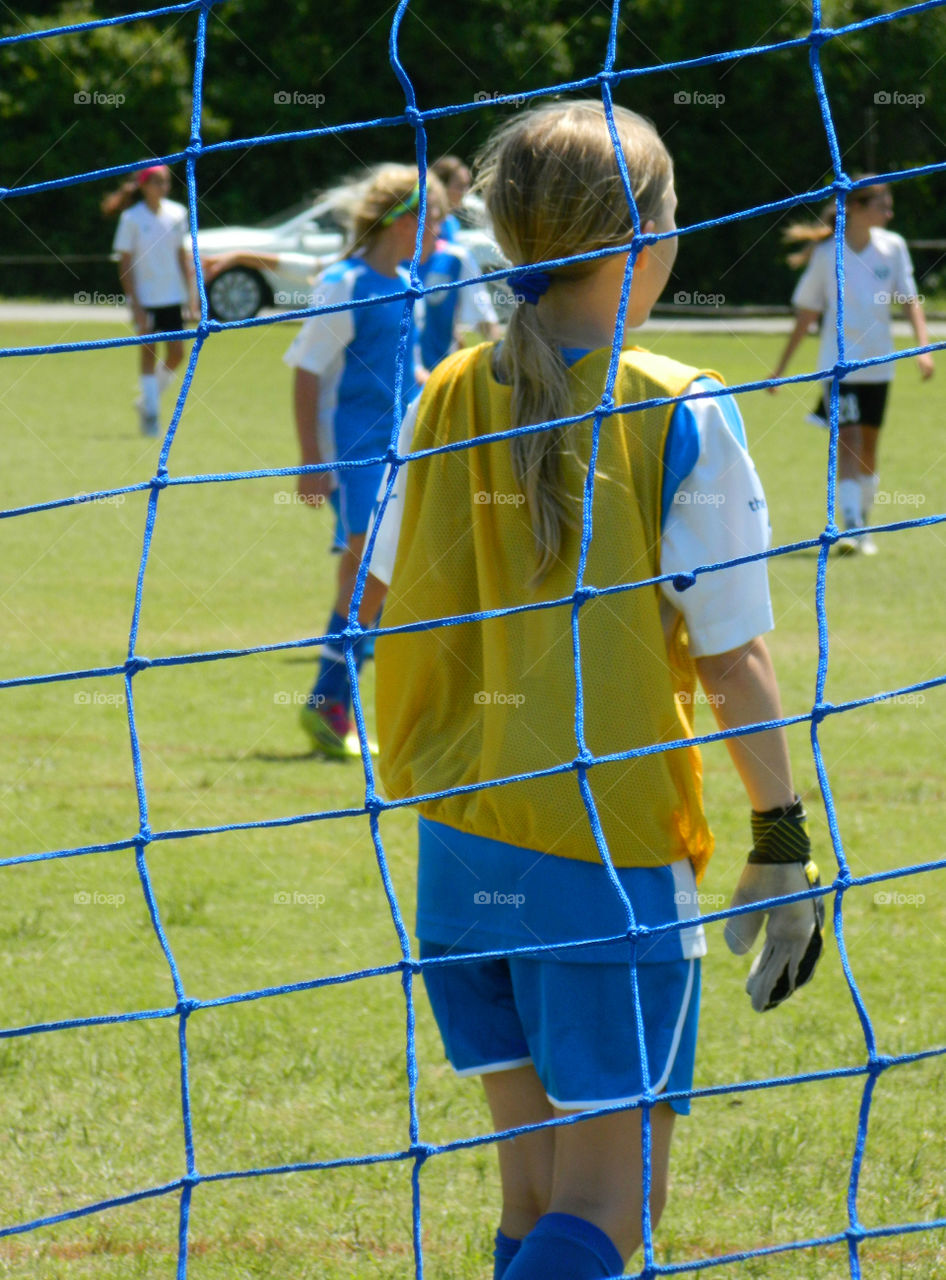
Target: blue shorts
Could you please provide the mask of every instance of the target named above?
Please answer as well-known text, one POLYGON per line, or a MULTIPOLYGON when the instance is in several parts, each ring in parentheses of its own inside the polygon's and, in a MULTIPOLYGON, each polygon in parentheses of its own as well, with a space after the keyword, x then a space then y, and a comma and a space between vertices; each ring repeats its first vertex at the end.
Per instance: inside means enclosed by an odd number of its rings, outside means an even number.
MULTIPOLYGON (((460 1075, 484 1074, 533 1063, 551 1103, 562 1110, 579 1110, 635 1101, 644 1093, 629 966, 622 964, 585 964, 512 956, 423 968, 424 981, 449 1061, 460 1075)), ((691 1090, 700 998, 700 959, 641 965, 637 970, 651 1088, 657 1092, 691 1090)), ((420 941, 421 960, 446 955, 447 947, 420 941)), ((669 1103, 678 1114, 690 1114, 688 1097, 669 1103)))
POLYGON ((349 538, 354 535, 363 535, 367 532, 379 489, 386 469, 385 463, 371 466, 363 466, 334 472, 338 486, 333 492, 330 499, 337 516, 337 520, 333 550, 342 549, 348 545, 349 538))

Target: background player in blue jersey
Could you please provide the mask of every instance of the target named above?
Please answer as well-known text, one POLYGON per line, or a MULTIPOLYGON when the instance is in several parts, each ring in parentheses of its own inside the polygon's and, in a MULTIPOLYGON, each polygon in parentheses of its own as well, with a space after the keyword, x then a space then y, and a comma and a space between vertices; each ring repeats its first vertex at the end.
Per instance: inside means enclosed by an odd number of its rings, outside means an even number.
MULTIPOLYGON (((498 318, 487 285, 483 282, 458 288, 439 290, 425 295, 425 319, 421 339, 421 352, 424 365, 428 370, 433 368, 458 345, 458 330, 477 330, 484 339, 495 341, 499 336, 498 318)), ((419 272, 423 285, 431 289, 447 283, 455 284, 474 279, 481 274, 470 254, 458 244, 440 238, 427 257, 421 260, 419 272)))
MULTIPOLYGON (((889 355, 894 349, 891 327, 891 306, 898 303, 912 326, 918 347, 930 342, 907 245, 901 236, 886 229, 894 213, 890 186, 878 183, 851 191, 846 200, 844 272, 845 360, 868 360, 889 355)), ((895 363, 887 362, 855 369, 839 385, 838 506, 843 530, 866 526, 879 485, 877 449, 895 363)), ((835 238, 836 206, 832 203, 819 223, 803 223, 787 228, 786 239, 802 243, 805 248, 788 258, 792 265, 806 267, 792 297, 797 320, 771 377, 780 378, 801 341, 816 321, 822 320, 818 368, 831 368, 837 359, 837 290, 835 238)), ((873 555, 878 548, 870 534, 839 539, 838 550, 873 555)), ((814 419, 828 426, 830 383, 826 383, 814 419)), ((920 375, 925 380, 933 376, 934 366, 930 352, 916 356, 920 375)))
POLYGON ((455 211, 459 208, 471 186, 472 178, 469 168, 460 158, 454 155, 445 155, 438 158, 430 167, 433 174, 441 183, 445 191, 447 199, 447 209, 441 233, 443 239, 453 242, 460 228, 460 223, 455 211))
MULTIPOLYGON (((339 564, 337 597, 325 634, 344 631, 370 516, 394 428, 397 395, 402 413, 422 377, 418 334, 423 318, 422 301, 415 303, 399 390, 396 386, 398 348, 405 308, 404 294, 410 279, 399 263, 413 255, 417 235, 420 193, 416 171, 401 165, 383 165, 369 173, 353 213, 353 233, 345 256, 316 280, 313 297, 315 304, 342 308, 309 318, 289 348, 284 359, 294 370, 294 412, 302 464, 357 462, 378 458, 378 463, 300 475, 299 494, 315 504, 327 499, 337 484, 337 510, 344 547, 339 564), (363 306, 352 305, 368 299, 378 299, 363 306)), ((300 720, 317 748, 339 758, 351 752, 351 686, 342 648, 329 642, 322 648, 318 676, 300 720)), ((430 180, 430 207, 425 232, 431 246, 438 232, 445 200, 440 184, 430 180)), ((372 583, 363 602, 364 616, 375 617, 384 597, 372 583)), ((355 663, 360 667, 362 643, 355 646, 355 663)))
MULTIPOLYGON (((486 199, 500 245, 514 264, 611 249, 610 256, 513 278, 521 298, 502 344, 457 351, 433 371, 403 430, 400 452, 425 451, 403 467, 372 552, 371 573, 390 582, 384 618, 391 629, 419 619, 486 615, 480 622, 383 635, 376 646, 380 775, 390 798, 421 800, 417 930, 424 960, 474 952, 467 962, 424 966, 424 977, 448 1057, 460 1073, 480 1074, 497 1131, 597 1107, 626 1108, 498 1144, 503 1202, 495 1253, 495 1280, 589 1280, 619 1274, 642 1238, 641 1098, 644 1077, 628 963, 635 963, 650 1087, 657 1095, 691 1088, 703 937, 696 911, 696 885, 713 848, 702 805, 700 755, 690 746, 620 760, 627 749, 687 738, 697 677, 724 728, 781 718, 778 687, 762 635, 772 624, 764 561, 702 575, 684 592, 670 584, 617 591, 584 604, 579 614, 585 740, 598 760, 587 779, 612 861, 639 923, 678 926, 650 936, 633 953, 627 942, 536 955, 475 955, 623 935, 627 921, 592 832, 574 771, 576 698, 571 621, 595 408, 605 388, 633 225, 601 102, 555 104, 518 117, 493 140, 482 163, 486 199), (488 434, 573 415, 571 427, 491 442, 488 434), (487 785, 526 773, 525 782, 487 785)), ((734 402, 723 395, 677 407, 662 400, 720 384, 695 369, 628 345, 618 361, 614 402, 649 406, 608 416, 600 423, 586 582, 602 590, 764 551, 769 543, 765 502, 734 402)), ((816 881, 801 802, 795 797, 784 730, 726 739, 751 804, 754 848, 733 898, 737 906, 804 890, 816 881)), ((676 252, 671 159, 652 126, 627 110, 613 111, 644 233, 671 233, 639 252, 625 322, 641 325, 667 281, 676 252)), ((726 939, 739 954, 749 949, 767 915, 766 943, 746 984, 756 1010, 774 1007, 810 977, 820 951, 822 915, 809 899, 731 918, 726 939)), ((664 1206, 674 1114, 688 1111, 686 1097, 651 1104, 653 1222, 664 1206)))

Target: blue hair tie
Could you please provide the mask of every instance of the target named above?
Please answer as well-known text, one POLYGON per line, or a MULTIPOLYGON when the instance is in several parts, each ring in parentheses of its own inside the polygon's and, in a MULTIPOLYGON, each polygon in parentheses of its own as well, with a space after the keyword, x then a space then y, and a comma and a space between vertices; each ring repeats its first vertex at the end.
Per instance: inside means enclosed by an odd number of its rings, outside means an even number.
POLYGON ((517 302, 524 302, 534 306, 546 292, 552 283, 552 276, 547 272, 534 269, 524 269, 513 272, 505 278, 516 293, 517 302))

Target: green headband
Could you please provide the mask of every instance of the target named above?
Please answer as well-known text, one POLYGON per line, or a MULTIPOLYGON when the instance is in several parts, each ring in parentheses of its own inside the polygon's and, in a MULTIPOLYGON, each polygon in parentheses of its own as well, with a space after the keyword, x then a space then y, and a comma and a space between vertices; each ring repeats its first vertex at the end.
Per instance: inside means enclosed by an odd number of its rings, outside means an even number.
POLYGON ((385 215, 380 221, 381 227, 389 227, 399 218, 405 214, 417 212, 420 202, 420 192, 419 183, 415 183, 413 190, 405 201, 400 202, 385 215))

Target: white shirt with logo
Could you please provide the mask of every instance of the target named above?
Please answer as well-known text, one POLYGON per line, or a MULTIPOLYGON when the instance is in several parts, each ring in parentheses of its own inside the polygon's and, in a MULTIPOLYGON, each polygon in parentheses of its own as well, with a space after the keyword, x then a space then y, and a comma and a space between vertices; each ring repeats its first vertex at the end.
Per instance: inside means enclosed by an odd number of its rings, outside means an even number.
POLYGON ((113 252, 130 255, 137 299, 141 306, 149 309, 184 304, 188 301, 188 286, 180 261, 180 249, 190 244, 187 208, 174 201, 162 198, 157 212, 152 212, 143 199, 121 213, 113 244, 113 252))

